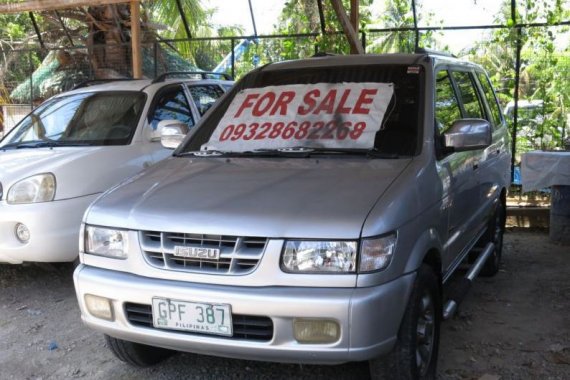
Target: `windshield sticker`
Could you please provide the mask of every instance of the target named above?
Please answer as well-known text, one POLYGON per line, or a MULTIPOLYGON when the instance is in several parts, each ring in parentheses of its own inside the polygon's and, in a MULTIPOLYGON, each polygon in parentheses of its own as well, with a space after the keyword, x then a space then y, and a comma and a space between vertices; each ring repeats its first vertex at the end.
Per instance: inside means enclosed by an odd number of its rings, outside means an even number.
POLYGON ((236 95, 207 143, 202 146, 202 150, 235 151, 239 152, 263 149, 296 148, 294 147, 373 149, 376 133, 380 130, 384 116, 393 94, 393 83, 319 83, 312 84, 273 86, 243 90, 236 95))

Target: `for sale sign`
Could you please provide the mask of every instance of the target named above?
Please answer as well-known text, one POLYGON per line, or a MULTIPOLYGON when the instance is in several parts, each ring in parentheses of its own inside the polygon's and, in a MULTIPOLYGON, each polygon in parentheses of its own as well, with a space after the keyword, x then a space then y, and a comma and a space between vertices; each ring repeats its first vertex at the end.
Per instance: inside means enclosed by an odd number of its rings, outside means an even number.
POLYGON ((257 149, 271 149, 301 147, 326 148, 352 148, 371 149, 374 145, 375 135, 381 127, 383 119, 393 93, 393 83, 319 83, 317 84, 288 85, 246 89, 240 92, 235 96, 207 144, 201 149, 228 151, 249 151, 257 149))

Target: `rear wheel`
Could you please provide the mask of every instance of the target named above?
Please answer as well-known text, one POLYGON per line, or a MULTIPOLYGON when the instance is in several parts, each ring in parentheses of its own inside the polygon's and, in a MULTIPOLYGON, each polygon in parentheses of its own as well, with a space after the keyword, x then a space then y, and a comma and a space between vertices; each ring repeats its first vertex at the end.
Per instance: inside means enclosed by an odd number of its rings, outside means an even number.
POLYGON ((175 351, 165 349, 141 344, 122 340, 105 335, 107 345, 116 357, 122 361, 133 366, 140 367, 147 367, 158 363, 173 355, 175 351))
POLYGON ((438 279, 432 268, 424 264, 420 267, 413 290, 398 334, 398 338, 395 348, 388 356, 374 359, 369 362, 371 379, 435 379, 439 344, 439 337, 441 318, 441 299, 439 289, 438 279))
POLYGON ((502 257, 503 237, 505 228, 506 214, 505 206, 503 202, 499 201, 492 219, 490 221, 486 234, 487 236, 485 240, 486 243, 491 242, 494 244, 494 250, 485 263, 480 273, 481 276, 486 277, 492 277, 498 272, 502 257))

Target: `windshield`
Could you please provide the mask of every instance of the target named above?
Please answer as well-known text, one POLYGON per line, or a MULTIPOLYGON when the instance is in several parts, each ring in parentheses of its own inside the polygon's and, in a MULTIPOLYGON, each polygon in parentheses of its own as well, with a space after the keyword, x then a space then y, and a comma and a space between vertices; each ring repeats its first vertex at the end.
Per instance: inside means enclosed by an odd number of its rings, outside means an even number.
POLYGON ((275 151, 290 153, 301 152, 357 153, 362 152, 386 153, 395 156, 409 156, 417 154, 419 147, 420 94, 422 85, 423 73, 421 66, 395 65, 370 65, 309 68, 293 70, 255 71, 243 78, 217 108, 202 122, 200 127, 178 152, 205 156, 208 151, 218 154, 237 153, 248 154, 275 151))
POLYGON ((139 92, 89 92, 55 98, 47 101, 22 120, 0 143, 0 149, 41 147, 48 146, 74 146, 88 145, 92 146, 109 145, 125 145, 129 143, 136 129, 140 115, 144 106, 146 96, 139 92))

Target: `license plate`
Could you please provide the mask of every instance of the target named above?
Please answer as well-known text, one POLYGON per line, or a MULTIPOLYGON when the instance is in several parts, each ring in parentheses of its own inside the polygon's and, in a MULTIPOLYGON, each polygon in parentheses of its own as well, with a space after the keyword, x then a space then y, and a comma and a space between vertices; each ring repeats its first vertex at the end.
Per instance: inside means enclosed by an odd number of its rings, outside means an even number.
POLYGON ((160 298, 153 298, 152 305, 153 324, 155 328, 195 332, 227 336, 233 336, 231 309, 230 304, 214 304, 190 302, 160 298))

